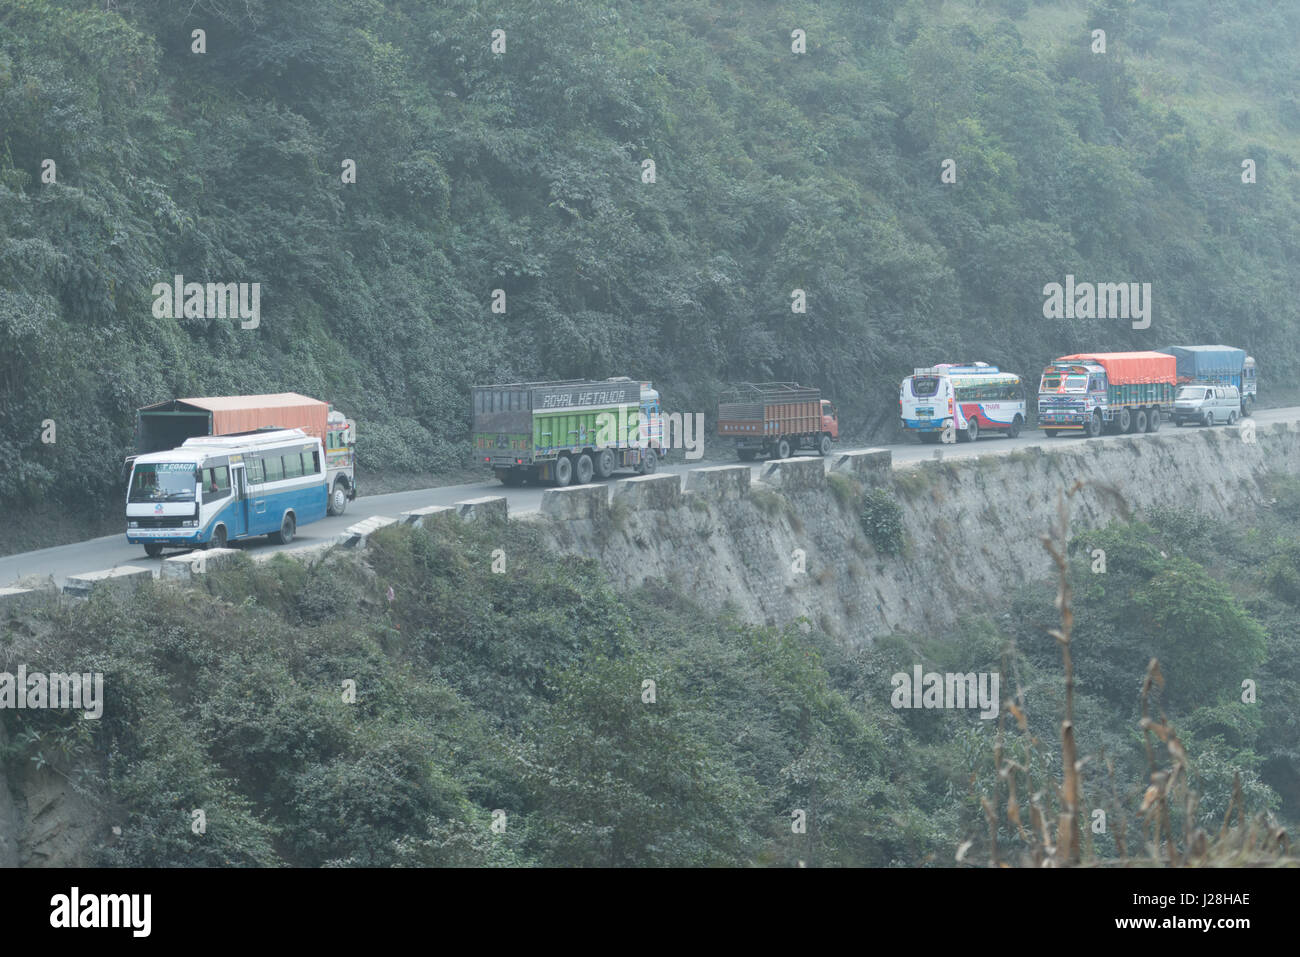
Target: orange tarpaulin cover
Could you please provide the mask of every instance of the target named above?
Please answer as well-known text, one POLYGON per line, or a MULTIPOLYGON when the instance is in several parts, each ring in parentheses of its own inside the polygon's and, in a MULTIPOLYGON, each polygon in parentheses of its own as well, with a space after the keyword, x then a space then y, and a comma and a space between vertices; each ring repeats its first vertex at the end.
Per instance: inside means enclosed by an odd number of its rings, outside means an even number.
POLYGON ((1174 356, 1152 351, 1138 351, 1068 355, 1054 361, 1066 361, 1093 362, 1100 365, 1106 370, 1108 381, 1112 385, 1163 383, 1174 383, 1177 378, 1177 361, 1174 356))
POLYGON ((325 439, 329 403, 292 393, 222 397, 205 397, 185 398, 178 401, 212 412, 212 433, 218 435, 250 431, 265 427, 298 428, 315 437, 325 439))

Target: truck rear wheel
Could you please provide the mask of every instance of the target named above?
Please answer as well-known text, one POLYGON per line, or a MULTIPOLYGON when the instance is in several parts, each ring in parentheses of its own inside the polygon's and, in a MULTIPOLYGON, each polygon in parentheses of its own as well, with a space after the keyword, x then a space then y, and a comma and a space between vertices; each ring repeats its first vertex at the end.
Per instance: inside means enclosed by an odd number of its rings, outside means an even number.
POLYGON ((657 451, 653 449, 645 449, 643 458, 641 472, 646 475, 654 474, 657 470, 659 462, 659 456, 657 451))
POLYGON ((575 477, 578 484, 590 484, 594 471, 594 466, 590 455, 583 453, 577 460, 575 468, 575 477))
POLYGON ((522 469, 514 468, 510 468, 502 472, 499 477, 503 484, 508 487, 519 487, 523 485, 525 480, 525 474, 522 469))
POLYGON ((789 441, 783 438, 777 444, 776 450, 778 459, 786 459, 790 457, 791 451, 791 447, 789 441))
POLYGON ((1129 410, 1126 408, 1121 410, 1117 422, 1117 426, 1120 433, 1131 433, 1133 430, 1133 418, 1129 410))
POLYGON ((1151 409, 1148 413, 1147 432, 1152 433, 1156 432, 1160 429, 1161 423, 1161 412, 1157 409, 1151 409))
POLYGON ((1043 431, 1046 436, 1050 438, 1055 438, 1058 434, 1059 430, 1055 429, 1044 429, 1043 431))
POLYGON ((820 455, 824 457, 830 454, 832 449, 832 440, 829 434, 823 433, 820 440, 818 450, 820 455))
POLYGON ((560 455, 553 464, 553 481, 555 486, 560 487, 567 487, 571 483, 573 476, 573 465, 568 456, 560 455))
POLYGON ((739 459, 746 462, 753 461, 756 454, 754 450, 741 449, 737 451, 739 459))
POLYGON ((1132 431, 1135 433, 1143 433, 1148 431, 1148 418, 1146 409, 1139 409, 1133 418, 1132 431))

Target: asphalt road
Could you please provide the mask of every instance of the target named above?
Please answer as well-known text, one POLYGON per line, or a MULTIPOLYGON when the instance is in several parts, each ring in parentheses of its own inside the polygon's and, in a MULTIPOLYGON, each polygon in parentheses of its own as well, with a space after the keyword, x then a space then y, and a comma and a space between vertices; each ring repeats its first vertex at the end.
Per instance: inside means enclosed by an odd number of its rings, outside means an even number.
MULTIPOLYGON (((371 516, 397 517, 400 512, 431 505, 450 505, 467 499, 489 496, 506 496, 510 513, 535 512, 539 508, 545 487, 508 488, 488 477, 483 482, 361 497, 350 504, 345 514, 301 527, 292 545, 271 545, 264 537, 235 545, 258 556, 329 543, 353 524, 371 516)), ((161 560, 146 557, 141 546, 127 544, 124 533, 0 558, 0 588, 30 576, 51 576, 61 586, 69 576, 126 565, 158 569, 161 560)), ((890 448, 896 466, 933 458, 940 449, 945 459, 1004 453, 1036 446, 1048 449, 1083 441, 1111 442, 1116 437, 1104 436, 1090 440, 1067 433, 1051 440, 1038 431, 1027 431, 1014 440, 1001 435, 985 435, 974 443, 933 446, 911 442, 874 448, 890 448)), ((1300 420, 1300 407, 1257 410, 1253 418, 1260 425, 1300 420)), ((703 465, 740 464, 736 462, 696 462, 677 462, 661 466, 660 473, 683 473, 703 465)), ((1175 436, 1198 432, 1198 426, 1179 428, 1165 422, 1159 434, 1175 436)), ((838 447, 826 461, 828 467, 847 449, 838 447)), ((759 478, 766 463, 752 464, 753 478, 759 478)))

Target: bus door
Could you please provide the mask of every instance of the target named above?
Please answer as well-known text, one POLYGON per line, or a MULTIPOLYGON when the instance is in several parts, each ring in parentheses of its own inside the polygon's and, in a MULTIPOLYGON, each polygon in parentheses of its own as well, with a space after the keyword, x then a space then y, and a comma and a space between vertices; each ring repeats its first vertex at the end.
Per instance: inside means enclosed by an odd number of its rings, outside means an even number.
POLYGON ((246 517, 249 524, 248 531, 250 535, 264 534, 268 531, 267 510, 267 499, 263 484, 266 480, 264 460, 260 457, 246 457, 245 493, 247 498, 246 517))
POLYGON ((247 535, 249 531, 249 516, 248 511, 250 506, 245 467, 243 463, 231 465, 231 483, 233 498, 233 507, 229 521, 228 539, 233 540, 247 535))

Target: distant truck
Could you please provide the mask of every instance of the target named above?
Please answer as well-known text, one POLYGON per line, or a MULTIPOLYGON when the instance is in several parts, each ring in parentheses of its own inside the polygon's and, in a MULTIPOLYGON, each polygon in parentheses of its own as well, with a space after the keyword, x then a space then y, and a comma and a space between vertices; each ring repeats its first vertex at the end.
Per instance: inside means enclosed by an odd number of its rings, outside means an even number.
POLYGON ((125 460, 127 475, 137 456, 181 447, 186 439, 203 436, 220 436, 276 429, 298 429, 323 443, 329 488, 328 515, 341 515, 357 493, 355 470, 355 423, 327 403, 294 393, 186 398, 170 400, 141 408, 137 412, 135 454, 125 460))
POLYGON ((475 386, 472 390, 472 443, 475 452, 503 484, 513 487, 529 482, 565 486, 609 478, 618 469, 630 469, 640 474, 654 474, 667 450, 663 448, 663 424, 659 393, 648 383, 620 376, 601 381, 575 380, 475 386))
POLYGON ((1179 385, 1198 383, 1235 386, 1240 396, 1240 414, 1245 417, 1252 414, 1257 394, 1256 364, 1254 359, 1238 348, 1221 345, 1171 346, 1159 351, 1175 356, 1179 385))
POLYGON ((1095 437, 1105 431, 1115 433, 1153 432, 1172 414, 1177 378, 1176 360, 1171 354, 1149 351, 1068 355, 1055 360, 1043 371, 1038 396, 1038 424, 1049 438, 1061 431, 1079 431, 1095 437))
POLYGON ((791 383, 743 383, 722 394, 717 404, 718 436, 734 438, 739 459, 750 462, 756 457, 785 459, 795 450, 809 447, 824 456, 830 453, 833 442, 838 439, 838 423, 836 411, 830 401, 822 398, 819 389, 791 383))

